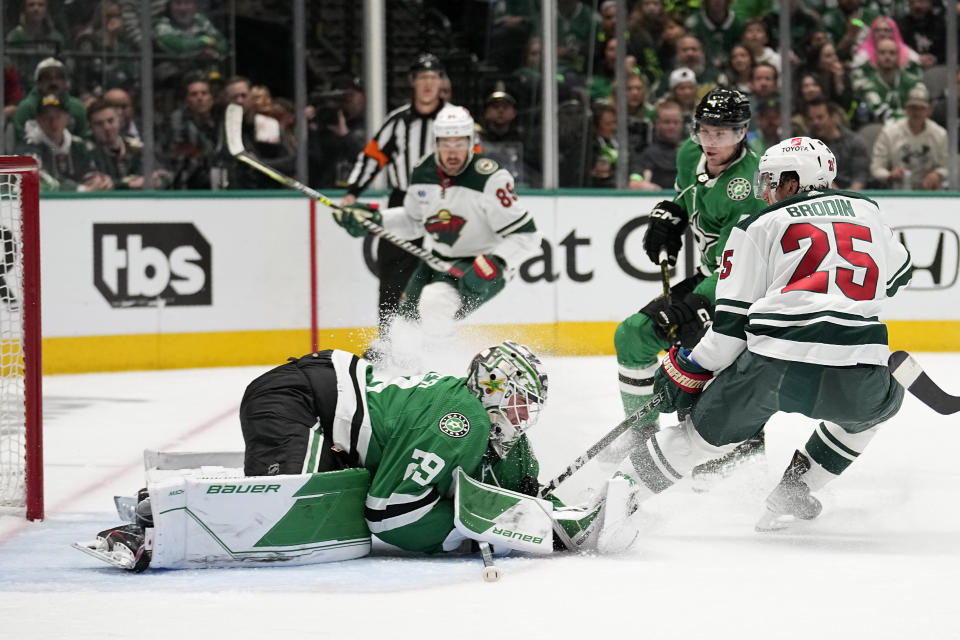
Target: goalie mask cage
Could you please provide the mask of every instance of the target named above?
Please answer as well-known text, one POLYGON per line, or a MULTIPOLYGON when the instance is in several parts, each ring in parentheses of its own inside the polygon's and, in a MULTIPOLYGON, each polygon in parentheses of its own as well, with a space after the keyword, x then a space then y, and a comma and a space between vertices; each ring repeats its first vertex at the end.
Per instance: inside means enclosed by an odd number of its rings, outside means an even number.
POLYGON ((0 247, 2 254, 0 265, 0 513, 19 513, 31 520, 43 519, 43 501, 40 308, 39 207, 38 166, 33 158, 0 155, 0 247))

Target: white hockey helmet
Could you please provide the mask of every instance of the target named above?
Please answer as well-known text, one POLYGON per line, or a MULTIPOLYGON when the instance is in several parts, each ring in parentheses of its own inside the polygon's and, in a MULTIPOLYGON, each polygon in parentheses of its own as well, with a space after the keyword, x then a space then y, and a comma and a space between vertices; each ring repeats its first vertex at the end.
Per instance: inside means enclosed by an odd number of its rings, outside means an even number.
POLYGON ((536 423, 547 395, 548 378, 541 362, 526 346, 508 340, 482 351, 475 356, 469 365, 466 386, 481 402, 491 419, 490 447, 499 457, 504 458, 523 433, 536 423))
POLYGON ((465 108, 457 105, 447 104, 439 112, 434 120, 433 129, 435 142, 439 143, 440 138, 453 138, 466 137, 468 141, 468 153, 465 165, 469 163, 473 155, 473 150, 475 142, 475 124, 470 112, 465 108))
POLYGON ((806 137, 794 137, 783 140, 779 143, 768 148, 760 160, 754 182, 754 195, 761 200, 763 192, 768 186, 773 193, 779 184, 782 173, 795 172, 799 178, 799 191, 829 188, 837 174, 836 158, 827 145, 818 139, 806 137))

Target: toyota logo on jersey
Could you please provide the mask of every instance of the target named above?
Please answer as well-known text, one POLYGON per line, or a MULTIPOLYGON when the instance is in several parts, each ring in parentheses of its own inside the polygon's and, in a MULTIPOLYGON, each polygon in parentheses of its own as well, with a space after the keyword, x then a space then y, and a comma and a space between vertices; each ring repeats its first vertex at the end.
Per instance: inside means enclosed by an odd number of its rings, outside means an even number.
POLYGON ((425 226, 426 230, 436 242, 442 243, 452 246, 458 239, 467 220, 462 217, 455 215, 445 209, 426 219, 425 226))

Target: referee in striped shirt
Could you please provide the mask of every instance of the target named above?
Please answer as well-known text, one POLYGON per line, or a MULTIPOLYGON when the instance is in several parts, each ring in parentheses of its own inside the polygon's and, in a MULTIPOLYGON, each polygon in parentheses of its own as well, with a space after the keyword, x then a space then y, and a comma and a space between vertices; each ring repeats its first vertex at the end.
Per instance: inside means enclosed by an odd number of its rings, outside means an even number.
MULTIPOLYGON (((421 53, 410 67, 410 77, 414 93, 412 102, 390 112, 381 128, 360 153, 349 177, 348 193, 341 203, 341 207, 353 204, 381 170, 386 169, 390 193, 388 207, 402 206, 412 169, 423 156, 434 151, 433 120, 445 103, 440 97, 441 82, 445 77, 444 68, 437 57, 429 53, 421 53)), ((381 332, 386 328, 390 318, 395 314, 400 297, 410 276, 419 263, 419 259, 387 242, 380 242, 378 251, 379 291, 379 320, 381 332)), ((422 239, 415 242, 422 245, 422 239)))

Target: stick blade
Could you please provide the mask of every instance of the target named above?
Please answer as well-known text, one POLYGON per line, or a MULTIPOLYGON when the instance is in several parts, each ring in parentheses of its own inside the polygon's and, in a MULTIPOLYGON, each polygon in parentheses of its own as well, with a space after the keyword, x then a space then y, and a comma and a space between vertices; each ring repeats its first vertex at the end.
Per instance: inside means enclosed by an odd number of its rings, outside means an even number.
POLYGON ((231 155, 236 156, 244 152, 242 137, 243 107, 234 103, 232 103, 227 106, 225 114, 225 132, 228 149, 231 155))
POLYGON ((946 392, 925 373, 919 363, 908 353, 904 351, 895 351, 888 360, 888 366, 893 377, 912 394, 936 412, 945 415, 951 415, 960 411, 960 397, 954 396, 946 392))

